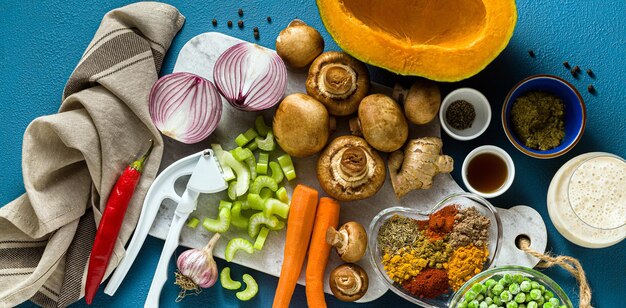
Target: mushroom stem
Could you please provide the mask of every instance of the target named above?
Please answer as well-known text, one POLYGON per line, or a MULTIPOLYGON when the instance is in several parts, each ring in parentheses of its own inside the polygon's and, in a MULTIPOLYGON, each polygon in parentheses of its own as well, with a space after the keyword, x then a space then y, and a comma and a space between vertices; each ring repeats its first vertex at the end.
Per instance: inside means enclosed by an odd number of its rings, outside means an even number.
POLYGON ((350 147, 343 152, 341 159, 340 167, 340 171, 349 178, 359 177, 367 173, 368 169, 367 161, 368 159, 365 152, 362 148, 358 147, 350 147))
POLYGON ((329 131, 331 134, 336 131, 336 118, 334 117, 329 117, 329 131))
POLYGON ((344 232, 339 231, 334 228, 332 226, 327 229, 326 236, 326 242, 332 246, 336 248, 337 248, 340 253, 340 254, 344 251, 349 239, 348 240, 348 235, 347 231, 343 230, 344 232))
POLYGON ((319 76, 319 84, 322 91, 325 95, 333 99, 344 99, 353 94, 356 90, 356 82, 357 76, 354 70, 349 66, 338 63, 330 63, 322 66, 319 76))
POLYGON ((353 118, 349 120, 349 128, 352 134, 353 135, 360 136, 364 135, 362 133, 362 129, 361 124, 358 118, 353 118))

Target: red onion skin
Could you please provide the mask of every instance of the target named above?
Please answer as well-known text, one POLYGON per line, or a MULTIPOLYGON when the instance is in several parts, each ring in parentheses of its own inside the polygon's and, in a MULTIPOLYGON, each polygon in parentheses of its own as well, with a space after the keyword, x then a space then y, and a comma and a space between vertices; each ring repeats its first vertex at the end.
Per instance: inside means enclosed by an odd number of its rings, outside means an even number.
MULTIPOLYGON (((283 61, 278 55, 257 45, 245 42, 242 42, 229 48, 218 57, 215 64, 213 74, 215 84, 219 92, 225 97, 229 104, 237 109, 245 111, 258 111, 270 108, 279 102, 283 98, 287 83, 287 71, 283 61), (248 70, 255 64, 261 62, 255 57, 266 56, 268 67, 261 75, 255 76, 254 80, 246 80, 248 70), (245 83, 252 83, 249 89, 244 89, 245 83)), ((254 72, 260 71, 256 66, 254 72)))
POLYGON ((152 120, 155 125, 163 134, 186 144, 196 143, 205 139, 216 129, 222 114, 222 106, 220 94, 211 82, 199 76, 184 72, 179 72, 167 75, 159 79, 152 88, 149 97, 149 109, 152 120), (185 113, 185 127, 176 126, 172 128, 168 121, 180 121, 180 112, 185 113))

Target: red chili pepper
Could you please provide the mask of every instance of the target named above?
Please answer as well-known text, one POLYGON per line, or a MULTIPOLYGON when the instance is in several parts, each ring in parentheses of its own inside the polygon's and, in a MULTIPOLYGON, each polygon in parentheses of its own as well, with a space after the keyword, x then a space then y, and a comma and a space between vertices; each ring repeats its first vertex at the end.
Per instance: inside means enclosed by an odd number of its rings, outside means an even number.
POLYGON ((118 179, 110 194, 95 236, 94 244, 91 253, 87 275, 85 290, 85 297, 87 304, 91 304, 94 297, 103 278, 116 242, 128 205, 143 170, 144 164, 152 149, 152 140, 150 140, 151 144, 146 154, 129 165, 118 179))

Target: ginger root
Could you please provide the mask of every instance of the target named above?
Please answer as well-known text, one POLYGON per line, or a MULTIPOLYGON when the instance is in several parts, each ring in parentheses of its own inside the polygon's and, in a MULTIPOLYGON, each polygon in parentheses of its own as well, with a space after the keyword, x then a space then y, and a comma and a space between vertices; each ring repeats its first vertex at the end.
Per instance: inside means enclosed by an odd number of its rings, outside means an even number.
POLYGON ((432 187, 434 176, 440 173, 450 173, 453 169, 453 159, 449 156, 440 154, 443 144, 441 139, 437 137, 425 137, 412 140, 409 140, 404 150, 404 153, 400 150, 394 152, 389 156, 388 163, 391 181, 395 193, 398 199, 402 197, 412 190, 424 189, 428 189, 432 187))

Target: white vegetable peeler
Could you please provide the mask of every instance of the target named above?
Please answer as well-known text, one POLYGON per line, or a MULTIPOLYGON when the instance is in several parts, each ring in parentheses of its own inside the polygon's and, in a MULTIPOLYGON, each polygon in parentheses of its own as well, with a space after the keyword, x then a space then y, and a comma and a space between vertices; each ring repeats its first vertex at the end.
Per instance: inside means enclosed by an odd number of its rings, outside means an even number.
POLYGON ((116 270, 110 279, 105 289, 106 294, 113 295, 116 291, 127 274, 139 251, 155 219, 162 202, 166 199, 170 199, 178 203, 156 271, 144 307, 159 307, 160 292, 168 277, 167 272, 169 260, 179 243, 180 232, 191 212, 195 210, 199 193, 216 193, 227 189, 227 184, 223 177, 223 171, 212 150, 207 150, 188 156, 177 161, 165 169, 154 181, 147 193, 137 227, 126 252, 116 270), (182 196, 178 196, 174 190, 174 185, 177 179, 187 175, 191 175, 186 188, 182 196))

